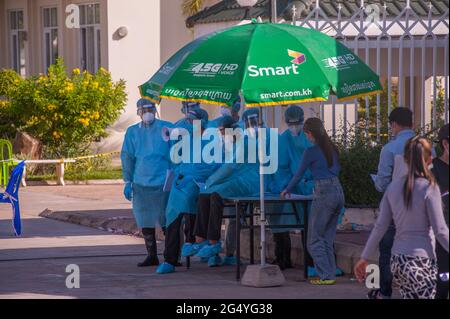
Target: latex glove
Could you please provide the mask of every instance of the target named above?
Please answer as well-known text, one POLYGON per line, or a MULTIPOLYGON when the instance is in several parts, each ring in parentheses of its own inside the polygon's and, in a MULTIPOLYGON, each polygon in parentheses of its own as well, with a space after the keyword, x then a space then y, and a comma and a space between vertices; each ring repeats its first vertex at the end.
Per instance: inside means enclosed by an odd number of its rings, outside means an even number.
POLYGON ((129 201, 133 200, 132 199, 132 185, 129 181, 127 184, 126 182, 123 193, 125 198, 129 201))

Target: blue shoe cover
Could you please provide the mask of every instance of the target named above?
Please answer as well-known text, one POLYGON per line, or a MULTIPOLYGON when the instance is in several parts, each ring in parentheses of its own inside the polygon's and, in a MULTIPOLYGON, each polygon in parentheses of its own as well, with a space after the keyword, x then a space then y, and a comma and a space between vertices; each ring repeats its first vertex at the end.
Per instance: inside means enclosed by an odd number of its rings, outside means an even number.
POLYGON ((228 265, 233 266, 237 264, 237 258, 234 256, 225 256, 223 260, 223 261, 222 265, 228 265))
POLYGON ((217 255, 213 256, 208 259, 208 266, 211 267, 217 267, 222 265, 222 261, 223 262, 221 257, 217 255))
POLYGON ((221 242, 217 242, 216 244, 212 245, 207 245, 200 249, 196 255, 198 257, 202 257, 209 258, 214 256, 220 253, 222 247, 221 242))
POLYGON ((161 274, 166 274, 175 272, 175 267, 172 265, 166 262, 164 262, 157 267, 156 272, 156 273, 161 274))
POLYGON ((201 243, 193 243, 195 244, 189 243, 185 243, 182 247, 181 256, 184 257, 188 257, 196 255, 202 248, 208 244, 208 240, 207 242, 206 240, 201 243))

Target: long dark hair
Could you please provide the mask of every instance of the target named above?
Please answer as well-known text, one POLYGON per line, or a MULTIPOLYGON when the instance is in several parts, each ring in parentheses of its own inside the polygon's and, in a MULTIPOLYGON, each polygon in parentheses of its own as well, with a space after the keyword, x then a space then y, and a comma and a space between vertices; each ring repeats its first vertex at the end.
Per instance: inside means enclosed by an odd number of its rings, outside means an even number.
POLYGON ((435 178, 428 168, 428 164, 432 156, 432 144, 426 137, 417 136, 410 139, 405 146, 404 154, 404 158, 408 168, 408 174, 404 186, 404 201, 407 208, 411 205, 412 197, 412 192, 414 187, 415 179, 421 177, 427 179, 431 185, 435 185, 435 178))
POLYGON ((322 122, 319 118, 308 118, 304 124, 304 131, 311 133, 315 140, 318 145, 324 154, 329 168, 333 165, 334 153, 339 158, 339 153, 337 148, 328 135, 322 122))

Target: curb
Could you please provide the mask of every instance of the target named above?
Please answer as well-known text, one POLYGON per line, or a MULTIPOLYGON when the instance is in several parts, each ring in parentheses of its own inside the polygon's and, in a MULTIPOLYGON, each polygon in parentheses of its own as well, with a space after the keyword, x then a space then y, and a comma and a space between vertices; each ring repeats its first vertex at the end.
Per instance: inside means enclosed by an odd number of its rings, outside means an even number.
MULTIPOLYGON (((57 211, 53 211, 49 209, 46 209, 38 215, 38 216, 55 220, 79 225, 94 228, 115 234, 142 237, 141 231, 135 223, 134 217, 130 216, 100 217, 93 216, 87 211, 73 211, 67 212, 57 211)), ((157 240, 165 240, 161 230, 157 230, 157 240)))

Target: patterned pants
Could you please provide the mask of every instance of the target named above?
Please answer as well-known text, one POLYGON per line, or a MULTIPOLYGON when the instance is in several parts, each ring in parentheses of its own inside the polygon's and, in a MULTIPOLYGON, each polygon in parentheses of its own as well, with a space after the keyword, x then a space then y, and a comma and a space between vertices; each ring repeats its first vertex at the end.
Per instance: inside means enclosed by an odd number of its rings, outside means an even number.
POLYGON ((393 255, 391 259, 391 270, 394 276, 394 280, 400 287, 400 293, 403 299, 434 299, 436 294, 437 277, 437 265, 436 260, 421 257, 402 255, 393 255))

